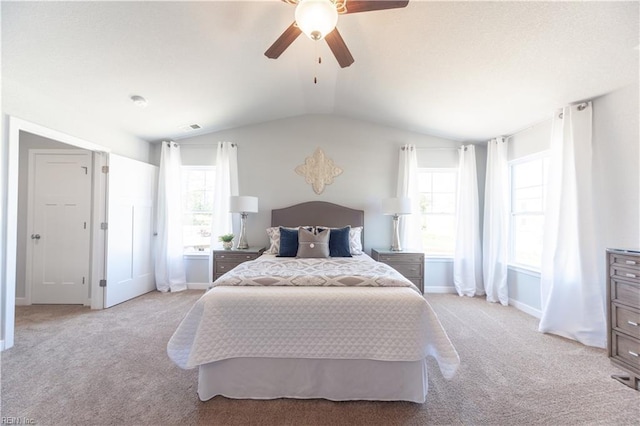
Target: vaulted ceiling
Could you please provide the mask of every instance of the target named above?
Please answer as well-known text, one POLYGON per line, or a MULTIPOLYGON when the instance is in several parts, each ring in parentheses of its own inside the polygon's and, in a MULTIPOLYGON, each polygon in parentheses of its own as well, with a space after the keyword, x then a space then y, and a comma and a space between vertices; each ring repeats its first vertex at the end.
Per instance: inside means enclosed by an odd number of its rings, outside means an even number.
POLYGON ((61 106, 93 116, 104 124, 149 141, 192 136, 180 127, 195 123, 203 127, 198 132, 209 132, 310 113, 336 114, 457 140, 479 141, 511 133, 546 118, 558 107, 598 96, 638 81, 639 2, 452 2, 411 0, 406 8, 339 16, 338 27, 356 62, 348 68, 340 69, 324 41, 315 42, 302 35, 276 60, 265 58, 264 52, 293 20, 294 6, 278 0, 251 1, 159 2, 2 2, 2 86, 10 96, 28 95, 33 108, 61 106), (146 109, 136 108, 129 97, 142 94, 148 101, 146 109))

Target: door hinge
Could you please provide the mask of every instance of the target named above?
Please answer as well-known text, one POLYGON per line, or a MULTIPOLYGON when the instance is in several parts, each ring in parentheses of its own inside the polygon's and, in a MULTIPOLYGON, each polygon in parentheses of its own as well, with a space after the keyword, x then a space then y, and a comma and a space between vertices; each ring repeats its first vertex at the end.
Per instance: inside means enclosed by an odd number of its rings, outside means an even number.
POLYGON ((105 174, 109 173, 109 166, 102 166, 102 173, 106 173, 105 174))
POLYGON ((99 286, 101 287, 105 287, 107 286, 107 282, 106 279, 101 279, 99 282, 99 286))
POLYGON ((102 222, 100 225, 100 229, 103 230, 108 230, 108 223, 106 222, 102 222))
POLYGON ((85 284, 85 277, 82 277, 82 284, 85 284))

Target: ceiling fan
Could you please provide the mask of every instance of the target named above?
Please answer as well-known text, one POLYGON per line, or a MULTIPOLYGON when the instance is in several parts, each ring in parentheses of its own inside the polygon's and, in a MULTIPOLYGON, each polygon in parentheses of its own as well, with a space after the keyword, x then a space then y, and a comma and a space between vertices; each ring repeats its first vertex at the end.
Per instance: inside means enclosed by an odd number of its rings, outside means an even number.
POLYGON ((355 61, 336 27, 338 14, 347 14, 407 7, 409 0, 280 0, 286 3, 296 5, 295 20, 267 50, 264 55, 273 59, 278 58, 303 31, 310 39, 318 41, 324 38, 342 68, 349 66, 355 61))

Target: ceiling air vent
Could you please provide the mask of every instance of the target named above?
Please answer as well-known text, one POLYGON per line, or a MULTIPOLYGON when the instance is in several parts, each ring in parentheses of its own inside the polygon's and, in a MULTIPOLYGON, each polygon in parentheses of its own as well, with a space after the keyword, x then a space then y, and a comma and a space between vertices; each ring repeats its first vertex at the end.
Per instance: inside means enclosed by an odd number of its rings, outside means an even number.
POLYGON ((180 126, 180 129, 185 132, 188 132, 196 130, 201 129, 201 126, 197 124, 187 124, 189 125, 184 125, 180 126))

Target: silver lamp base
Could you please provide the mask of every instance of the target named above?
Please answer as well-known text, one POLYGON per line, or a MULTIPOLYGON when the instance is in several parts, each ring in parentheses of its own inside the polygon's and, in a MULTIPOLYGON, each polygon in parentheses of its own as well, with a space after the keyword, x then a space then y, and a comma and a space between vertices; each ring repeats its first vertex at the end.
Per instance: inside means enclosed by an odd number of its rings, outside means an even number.
POLYGON ((393 231, 391 248, 389 248, 393 251, 402 251, 401 242, 400 244, 399 227, 399 215, 393 215, 393 231))
POLYGON ((236 248, 239 249, 248 249, 249 245, 246 236, 246 231, 245 224, 248 213, 242 211, 241 216, 241 227, 239 239, 236 248))

